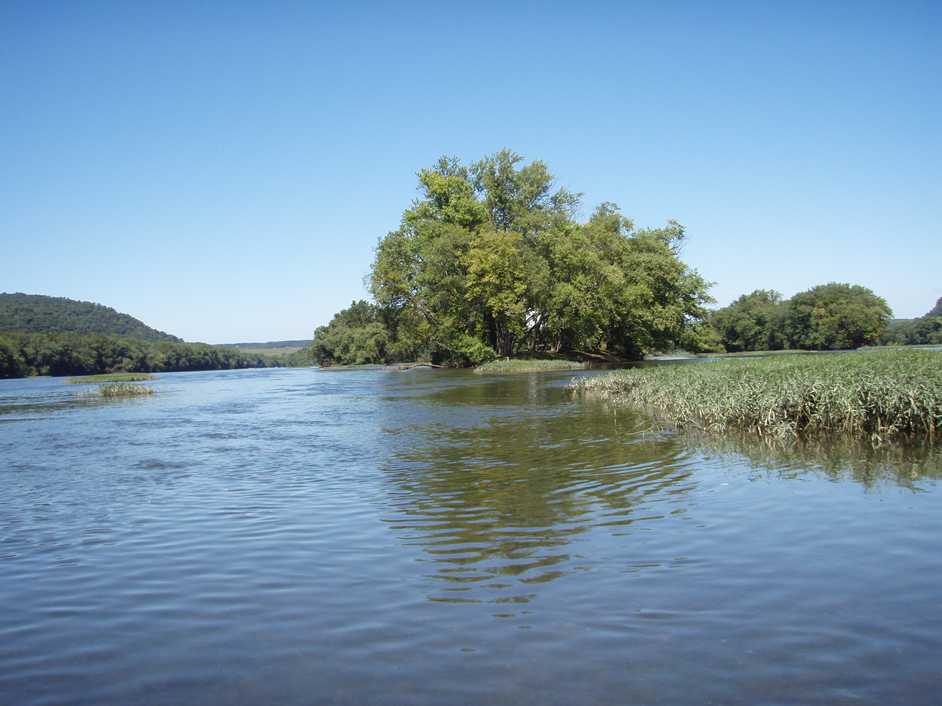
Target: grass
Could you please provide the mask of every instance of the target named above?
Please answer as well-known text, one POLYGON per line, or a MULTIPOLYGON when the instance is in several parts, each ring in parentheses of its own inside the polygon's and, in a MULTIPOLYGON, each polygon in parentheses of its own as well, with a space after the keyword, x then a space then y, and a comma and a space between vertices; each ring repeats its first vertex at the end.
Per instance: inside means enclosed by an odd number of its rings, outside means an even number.
POLYGON ((148 373, 128 373, 113 373, 89 375, 77 377, 71 377, 66 381, 70 384, 80 384, 103 383, 137 382, 142 381, 154 380, 156 377, 148 373))
POLYGON ((99 391, 101 396, 107 398, 132 397, 149 395, 154 394, 154 389, 150 386, 140 384, 128 383, 108 383, 100 386, 99 391))
POLYGON ((580 370, 585 368, 585 364, 581 362, 557 359, 502 359, 489 362, 475 368, 474 372, 478 374, 504 374, 560 371, 569 370, 580 370))
POLYGON ((722 352, 704 353, 698 354, 694 357, 713 358, 759 358, 772 356, 789 355, 819 355, 828 352, 792 349, 787 349, 783 350, 745 351, 728 353, 722 352))
POLYGON ((619 371, 605 376, 573 381, 572 388, 578 392, 595 393, 646 411, 679 428, 694 428, 711 432, 740 431, 778 439, 791 439, 840 434, 877 442, 900 437, 921 438, 936 444, 942 435, 942 354, 908 350, 809 356, 782 355, 766 358, 726 360, 679 365, 668 365, 619 371))

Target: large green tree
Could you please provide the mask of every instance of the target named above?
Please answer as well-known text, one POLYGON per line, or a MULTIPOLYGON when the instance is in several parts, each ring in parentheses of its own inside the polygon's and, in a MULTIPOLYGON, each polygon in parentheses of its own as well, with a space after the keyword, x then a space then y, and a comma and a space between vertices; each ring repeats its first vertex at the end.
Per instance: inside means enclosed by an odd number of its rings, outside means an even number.
POLYGON ((312 357, 317 364, 323 367, 328 367, 335 364, 354 364, 358 365, 385 362, 389 358, 387 349, 389 338, 378 308, 369 302, 361 300, 352 302, 350 307, 337 313, 328 325, 319 327, 315 330, 312 348, 312 357))
POLYGON ((575 220, 580 196, 556 186, 546 165, 538 160, 525 165, 518 154, 505 150, 467 166, 450 157, 418 173, 420 196, 403 215, 400 227, 380 240, 370 276, 371 290, 388 334, 388 349, 396 357, 419 351, 454 364, 474 363, 493 355, 512 355, 527 351, 600 352, 635 358, 649 350, 674 346, 699 325, 705 314, 708 284, 678 257, 684 229, 673 221, 662 229, 638 229, 611 204, 602 204, 585 224, 575 220))
POLYGON ((782 327, 786 307, 783 303, 781 294, 772 290, 756 290, 749 294, 744 294, 728 306, 714 312, 711 319, 720 336, 725 349, 730 352, 774 350, 782 348, 785 342, 782 327))
POLYGON ((884 299, 863 286, 840 283, 828 283, 795 295, 787 303, 783 324, 783 329, 791 347, 804 349, 821 350, 848 349, 877 343, 887 327, 892 312, 884 299))

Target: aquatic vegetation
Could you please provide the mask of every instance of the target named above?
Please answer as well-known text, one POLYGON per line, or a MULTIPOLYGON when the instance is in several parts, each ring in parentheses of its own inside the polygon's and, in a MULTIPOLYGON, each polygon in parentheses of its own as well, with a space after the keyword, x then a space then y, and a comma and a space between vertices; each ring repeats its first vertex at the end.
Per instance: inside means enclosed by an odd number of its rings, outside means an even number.
POLYGON ((150 386, 132 383, 108 383, 100 386, 99 391, 101 396, 107 398, 129 397, 149 395, 154 394, 154 389, 150 386))
POLYGON ((620 371, 604 376, 573 381, 571 388, 580 393, 596 393, 633 407, 644 409, 676 427, 700 429, 711 432, 736 430, 785 439, 830 434, 852 435, 878 442, 896 437, 925 438, 936 444, 942 436, 942 354, 912 350, 799 356, 784 355, 767 358, 724 360, 699 364, 669 365, 620 371))
POLYGON ((148 373, 135 373, 123 372, 115 373, 99 374, 75 377, 67 379, 68 384, 86 384, 97 383, 120 382, 135 382, 152 380, 156 379, 155 376, 148 373))
POLYGON ((581 362, 561 359, 501 359, 486 363, 475 368, 474 372, 478 374, 503 374, 558 371, 563 370, 580 370, 585 368, 585 364, 581 362))

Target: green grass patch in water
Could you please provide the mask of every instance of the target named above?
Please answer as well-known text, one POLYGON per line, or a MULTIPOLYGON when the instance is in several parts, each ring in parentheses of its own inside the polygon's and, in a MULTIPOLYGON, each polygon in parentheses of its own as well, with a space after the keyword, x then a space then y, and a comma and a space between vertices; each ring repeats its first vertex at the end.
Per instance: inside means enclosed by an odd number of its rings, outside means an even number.
POLYGON ((802 438, 833 434, 865 438, 877 443, 894 438, 921 438, 937 444, 942 436, 942 354, 910 350, 822 355, 788 355, 630 369, 598 377, 576 380, 570 385, 576 392, 597 394, 648 412, 675 427, 700 429, 710 432, 741 431, 779 439, 802 438))
POLYGON ((474 372, 478 374, 503 374, 561 371, 570 370, 580 370, 586 368, 583 362, 558 359, 502 359, 489 362, 475 368, 474 372))
POLYGON ((154 389, 150 386, 132 383, 108 383, 100 386, 99 391, 101 396, 107 398, 132 397, 151 395, 154 394, 154 389))
POLYGON ((114 373, 98 374, 75 377, 72 377, 67 380, 68 384, 79 384, 132 382, 147 381, 156 379, 155 376, 148 373, 134 373, 123 372, 119 373, 114 373))

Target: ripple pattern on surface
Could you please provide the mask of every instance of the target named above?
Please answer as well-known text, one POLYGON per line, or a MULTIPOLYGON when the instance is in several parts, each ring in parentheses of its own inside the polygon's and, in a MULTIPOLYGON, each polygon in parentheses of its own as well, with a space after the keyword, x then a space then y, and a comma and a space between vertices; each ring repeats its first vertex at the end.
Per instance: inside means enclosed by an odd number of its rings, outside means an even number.
POLYGON ((938 469, 909 464, 903 473, 855 475, 801 460, 756 459, 734 451, 702 450, 675 436, 650 433, 648 420, 569 399, 555 375, 496 380, 436 371, 323 373, 311 369, 162 374, 152 399, 125 404, 74 405, 60 380, 0 381, 0 601, 0 704, 334 704, 811 703, 932 703, 942 681, 936 658, 942 649, 937 542, 942 526, 938 469))

